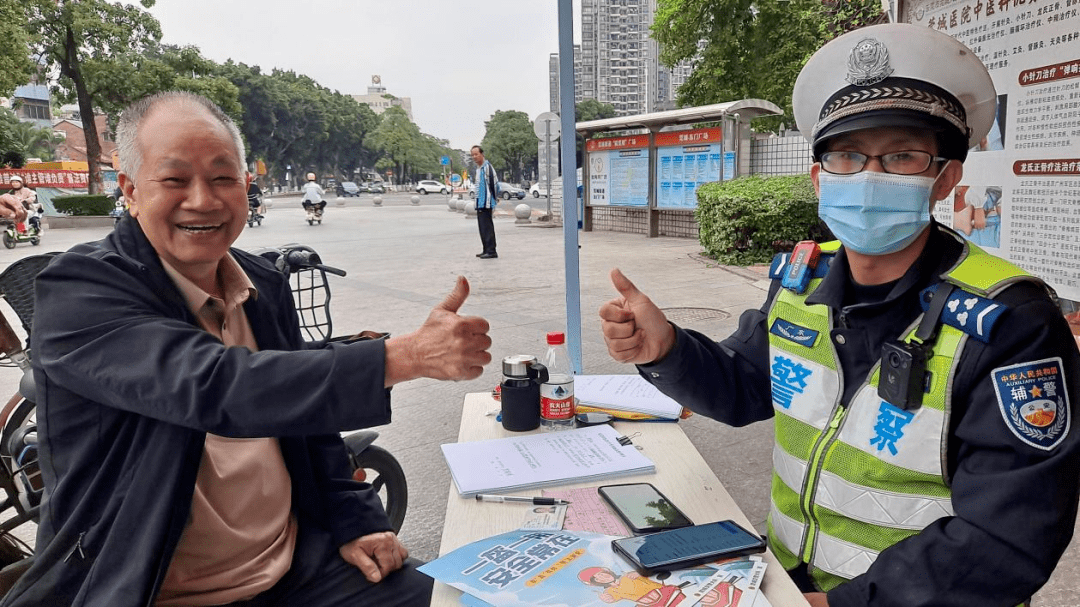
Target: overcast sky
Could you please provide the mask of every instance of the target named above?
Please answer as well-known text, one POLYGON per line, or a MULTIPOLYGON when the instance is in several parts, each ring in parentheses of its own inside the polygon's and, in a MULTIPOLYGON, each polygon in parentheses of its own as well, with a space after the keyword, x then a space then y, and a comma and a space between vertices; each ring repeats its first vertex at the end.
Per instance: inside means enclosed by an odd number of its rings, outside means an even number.
MULTIPOLYGON (((229 59, 261 67, 265 73, 274 67, 306 74, 325 87, 347 94, 366 94, 372 75, 379 75, 388 93, 412 99, 413 119, 423 132, 450 141, 453 148, 466 149, 482 140, 485 123, 496 110, 522 110, 532 119, 549 109, 548 70, 549 53, 558 52, 558 5, 556 0, 472 0, 462 3, 438 0, 159 0, 150 11, 161 23, 164 43, 197 46, 205 57, 221 63, 229 59)), ((574 0, 575 30, 580 30, 580 0, 574 0)))

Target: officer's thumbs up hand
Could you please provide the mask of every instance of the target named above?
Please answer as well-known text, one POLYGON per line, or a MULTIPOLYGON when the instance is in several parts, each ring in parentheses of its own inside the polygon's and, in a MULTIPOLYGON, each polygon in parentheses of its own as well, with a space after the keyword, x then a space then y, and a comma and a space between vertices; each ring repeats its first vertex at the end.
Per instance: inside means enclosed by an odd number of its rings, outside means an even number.
POLYGON ((464 303, 469 293, 469 282, 463 277, 459 276, 452 292, 441 302, 433 308, 424 324, 417 330, 400 338, 392 338, 386 342, 386 386, 421 377, 448 380, 474 379, 482 374, 483 366, 491 361, 490 349, 491 339, 487 334, 490 324, 481 317, 458 315, 458 311, 464 303))
POLYGON ((602 305, 599 310, 602 331, 609 353, 616 361, 637 364, 651 363, 663 358, 675 345, 675 331, 659 308, 616 268, 611 271, 611 280, 620 296, 602 305))

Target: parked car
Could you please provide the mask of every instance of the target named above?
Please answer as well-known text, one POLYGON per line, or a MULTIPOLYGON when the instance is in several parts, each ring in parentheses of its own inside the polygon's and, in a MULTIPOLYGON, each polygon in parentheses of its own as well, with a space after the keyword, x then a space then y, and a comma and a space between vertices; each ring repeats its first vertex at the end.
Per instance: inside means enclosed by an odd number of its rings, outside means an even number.
POLYGON ((361 192, 361 188, 354 182, 345 181, 347 182, 341 182, 336 189, 338 197, 358 197, 361 192))
POLYGON ((530 187, 529 192, 534 198, 538 198, 543 196, 547 196, 547 190, 541 187, 541 184, 539 183, 535 183, 530 187))
POLYGON ((366 191, 375 194, 380 194, 386 192, 383 182, 372 182, 366 185, 366 191))
POLYGON ((425 195, 435 192, 436 193, 447 194, 449 190, 448 186, 437 181, 431 180, 420 180, 415 186, 415 191, 425 195))
POLYGON ((514 198, 521 200, 525 198, 526 194, 525 190, 517 186, 504 182, 498 182, 499 196, 505 200, 508 200, 514 198))

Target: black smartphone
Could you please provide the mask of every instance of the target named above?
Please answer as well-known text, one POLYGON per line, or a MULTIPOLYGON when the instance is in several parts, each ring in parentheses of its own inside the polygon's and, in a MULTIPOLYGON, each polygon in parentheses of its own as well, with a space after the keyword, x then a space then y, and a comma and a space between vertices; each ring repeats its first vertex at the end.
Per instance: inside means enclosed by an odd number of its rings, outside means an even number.
POLYGON ((649 483, 632 483, 626 484, 609 485, 598 487, 598 492, 635 535, 653 533, 665 530, 693 526, 689 518, 684 514, 665 496, 649 483))
POLYGON ((642 575, 651 575, 657 572, 691 567, 721 559, 764 552, 766 545, 764 540, 730 520, 717 522, 665 531, 647 535, 613 540, 612 545, 614 550, 628 560, 642 575))

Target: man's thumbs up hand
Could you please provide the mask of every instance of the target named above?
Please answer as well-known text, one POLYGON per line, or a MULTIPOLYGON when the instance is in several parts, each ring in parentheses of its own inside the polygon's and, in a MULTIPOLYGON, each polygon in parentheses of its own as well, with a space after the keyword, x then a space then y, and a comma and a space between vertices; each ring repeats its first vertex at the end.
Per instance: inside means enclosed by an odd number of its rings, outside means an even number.
POLYGON ((611 281, 621 296, 604 303, 599 310, 602 332, 610 354, 615 361, 637 364, 644 364, 654 362, 664 357, 675 345, 675 332, 659 308, 616 268, 611 271, 611 281))
POLYGON ((491 340, 487 334, 490 325, 483 318, 472 316, 461 316, 457 313, 469 295, 469 283, 464 277, 459 276, 453 290, 444 300, 434 307, 423 325, 415 331, 400 338, 392 338, 386 342, 386 386, 421 377, 446 380, 458 380, 473 379, 480 376, 484 366, 492 360, 487 348, 491 348, 491 340))

